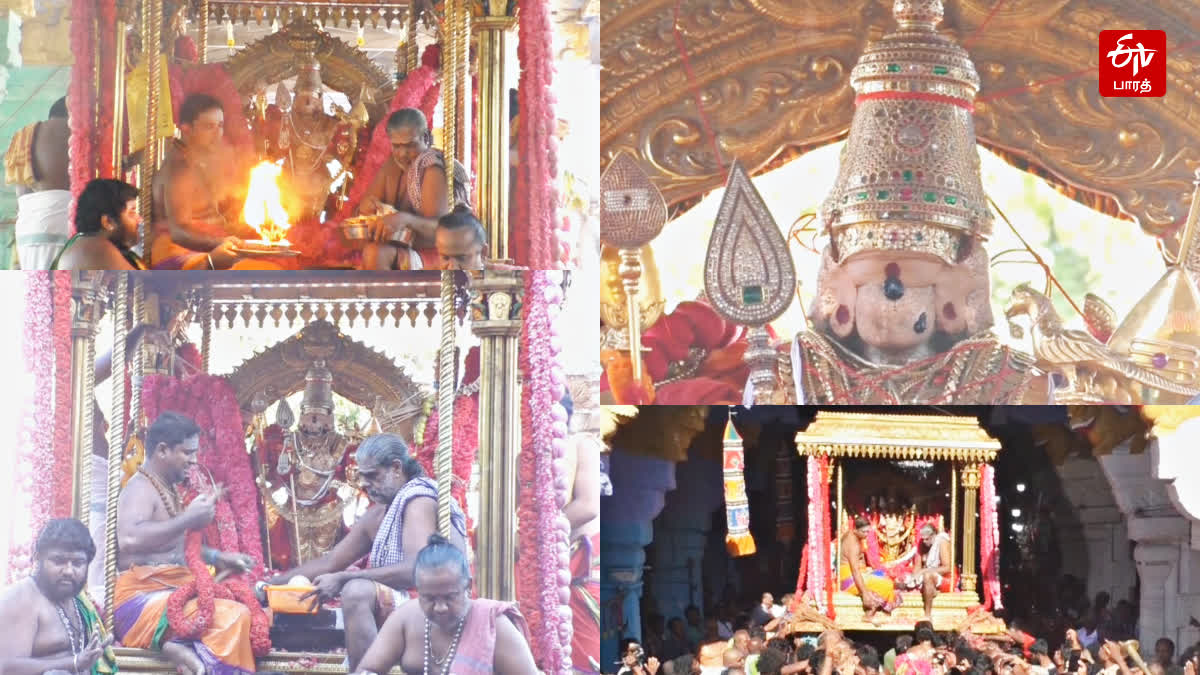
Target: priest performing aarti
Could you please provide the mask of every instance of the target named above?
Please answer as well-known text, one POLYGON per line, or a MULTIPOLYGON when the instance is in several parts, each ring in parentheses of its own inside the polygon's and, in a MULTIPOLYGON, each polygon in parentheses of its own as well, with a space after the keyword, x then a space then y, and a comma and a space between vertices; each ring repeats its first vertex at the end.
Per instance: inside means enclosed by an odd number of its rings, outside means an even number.
MULTIPOLYGON (((600 63, 592 55, 599 6, 579 7, 568 13, 552 11, 549 0, 530 0, 519 10, 511 0, 445 0, 396 3, 285 1, 264 8, 253 0, 237 0, 231 5, 209 2, 99 0, 72 14, 77 31, 54 25, 72 56, 66 113, 76 122, 70 130, 60 118, 39 126, 62 131, 59 147, 64 153, 69 134, 71 157, 55 205, 73 205, 92 178, 121 180, 140 190, 139 210, 146 223, 129 247, 154 270, 282 269, 415 270, 439 268, 435 239, 438 218, 467 205, 485 226, 488 262, 531 269, 575 268, 584 254, 578 242, 595 240, 594 162, 576 152, 559 160, 557 142, 590 147, 595 128, 569 122, 594 110, 600 63), (555 87, 576 98, 557 107, 555 87)), ((52 249, 45 266, 74 231, 70 208, 64 238, 44 237, 52 249)), ((16 160, 11 175, 27 183, 30 163, 16 160)), ((31 148, 34 126, 28 126, 12 147, 31 148)))
MULTIPOLYGON (((315 273, 299 284, 292 272, 249 272, 224 279, 208 274, 61 272, 29 274, 29 318, 68 328, 67 332, 28 331, 18 353, 49 354, 69 342, 62 369, 32 375, 28 403, 63 423, 67 434, 22 435, 13 463, 46 476, 50 466, 80 491, 31 496, 36 510, 14 515, 38 527, 61 514, 100 520, 96 554, 101 572, 87 591, 114 637, 115 664, 120 670, 155 673, 348 672, 363 668, 368 652, 431 653, 457 672, 495 659, 500 672, 569 674, 576 659, 590 661, 575 648, 573 613, 589 611, 572 599, 580 562, 568 554, 588 511, 572 504, 580 483, 595 483, 595 463, 564 460, 569 402, 562 346, 578 329, 563 317, 566 275, 557 272, 315 273), (95 428, 94 401, 110 421, 103 467, 92 462, 95 428), (111 381, 98 389, 94 353, 112 340, 111 381), (425 616, 437 626, 416 638, 406 630, 401 642, 389 626, 423 622, 425 616), (545 628, 534 635, 520 630, 526 617, 545 628)), ((56 574, 77 593, 92 556, 46 550, 56 574)), ((73 659, 92 663, 107 645, 94 628, 70 644, 73 659)), ((20 556, 33 542, 13 539, 9 584, 25 578, 32 561, 20 556)), ((62 652, 0 646, 0 658, 63 658, 62 652)))
MULTIPOLYGON (((602 301, 607 400, 616 403, 1004 404, 1035 403, 1184 403, 1200 395, 1200 333, 1189 319, 1200 305, 1194 269, 1200 236, 1200 177, 1184 161, 1157 164, 1135 181, 1103 167, 1132 166, 1144 145, 1126 132, 1119 138, 1070 119, 1172 119, 1158 99, 1100 99, 1086 78, 1050 76, 1067 71, 1091 72, 1073 38, 1049 37, 1074 21, 1067 9, 1015 12, 1007 29, 988 26, 972 1, 898 0, 848 12, 843 2, 755 3, 744 13, 710 9, 705 2, 652 0, 639 6, 636 23, 617 11, 606 27, 602 136, 606 297, 602 301), (1059 194, 1030 210, 1034 228, 1004 214, 1026 197, 1006 195, 981 172, 980 144, 1094 209, 1138 223, 1152 238, 1126 250, 1104 228, 1123 238, 1130 225, 1108 218, 1100 225, 1065 225, 1077 204, 1059 194), (705 38, 711 28, 782 46, 771 58, 785 75, 778 86, 757 55, 732 51, 705 38), (736 92, 697 111, 693 99, 708 91, 736 92), (1032 51, 1010 37, 1016 30, 1049 42, 1032 51), (1099 276, 1106 293, 1121 296, 1121 312, 1093 292, 1099 276), (832 181, 819 205, 805 183, 832 181), (839 157, 815 150, 845 137, 839 157), (696 234, 715 220, 704 251, 696 234), (873 36, 849 42, 827 38, 835 34, 873 36), (689 69, 689 62, 723 64, 720 69, 689 69), (674 37, 652 27, 677 21, 674 37), (1070 99, 1078 110, 1065 113, 1056 103, 1070 99), (1049 138, 1089 139, 1062 145, 1049 138), (1000 306, 1008 326, 996 326, 1000 306), (1138 269, 1133 279, 1114 270, 1138 269)), ((1191 129, 1164 120, 1156 137, 1165 156, 1184 151, 1191 129)), ((1150 10, 1152 4, 1103 10, 1114 25, 1150 10)))

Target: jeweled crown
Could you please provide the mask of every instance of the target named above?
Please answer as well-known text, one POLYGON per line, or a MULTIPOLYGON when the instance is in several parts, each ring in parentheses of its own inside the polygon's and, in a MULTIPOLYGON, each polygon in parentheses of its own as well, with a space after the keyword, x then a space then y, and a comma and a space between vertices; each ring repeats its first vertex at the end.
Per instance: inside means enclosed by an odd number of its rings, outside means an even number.
POLYGON ((838 260, 866 250, 902 250, 925 253, 953 264, 969 251, 971 238, 986 239, 991 232, 991 219, 981 182, 972 113, 980 81, 966 50, 936 30, 943 14, 942 0, 896 0, 892 9, 899 28, 868 46, 850 75, 856 107, 834 187, 822 206, 822 219, 831 234, 838 260))
POLYGON ((332 413, 334 408, 332 384, 332 374, 323 360, 316 360, 305 374, 305 387, 301 405, 302 414, 310 410, 317 409, 332 413))

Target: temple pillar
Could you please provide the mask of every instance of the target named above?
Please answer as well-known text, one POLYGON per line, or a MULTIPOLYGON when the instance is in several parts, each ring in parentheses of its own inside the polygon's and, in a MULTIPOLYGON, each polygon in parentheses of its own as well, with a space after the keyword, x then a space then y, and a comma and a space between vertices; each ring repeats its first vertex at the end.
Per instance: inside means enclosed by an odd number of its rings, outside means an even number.
POLYGON ((477 526, 477 540, 489 543, 476 549, 478 586, 481 597, 515 602, 517 455, 521 447, 521 402, 518 381, 518 356, 524 276, 519 272, 486 272, 471 278, 472 305, 478 308, 471 324, 472 330, 480 339, 479 446, 479 463, 488 479, 481 482, 479 500, 480 521, 477 526))
POLYGON ((510 151, 509 93, 503 66, 509 34, 515 24, 516 18, 507 14, 509 3, 505 0, 486 0, 484 9, 485 14, 472 19, 478 41, 479 121, 478 145, 473 149, 478 160, 477 214, 487 230, 490 258, 505 259, 509 257, 510 151))
POLYGON ((641 639, 640 602, 643 588, 642 573, 645 561, 644 547, 654 538, 652 522, 663 508, 665 493, 676 488, 674 462, 627 453, 618 448, 608 456, 608 472, 612 485, 612 496, 601 496, 601 519, 604 525, 601 540, 601 669, 609 670, 619 659, 619 643, 624 636, 641 639))
POLYGON ((1079 577, 1086 585, 1087 597, 1092 598, 1102 590, 1118 598, 1128 592, 1129 581, 1137 573, 1129 544, 1129 537, 1124 518, 1115 502, 1099 463, 1091 458, 1070 457, 1056 469, 1061 487, 1067 499, 1059 506, 1054 515, 1061 544, 1063 570, 1079 577))
POLYGON ((651 594, 657 602, 657 608, 664 618, 683 617, 687 605, 704 606, 704 555, 712 521, 712 512, 721 506, 723 500, 722 467, 718 462, 701 459, 691 459, 675 466, 675 483, 679 488, 666 495, 664 508, 654 522, 655 555, 653 562, 654 576, 651 594))
POLYGON ((71 423, 72 443, 75 450, 72 501, 72 515, 88 526, 91 512, 92 462, 94 415, 95 360, 94 339, 100 307, 98 289, 100 274, 93 272, 78 272, 73 275, 71 304, 72 322, 72 351, 71 355, 72 397, 71 423))
MULTIPOLYGON (((1182 647, 1195 643, 1197 632, 1188 626, 1189 617, 1200 613, 1200 557, 1192 535, 1195 523, 1181 514, 1168 493, 1168 483, 1155 476, 1153 459, 1159 452, 1159 439, 1153 439, 1146 453, 1131 453, 1127 441, 1099 459, 1101 466, 1111 485, 1114 497, 1126 520, 1129 538, 1135 543, 1134 558, 1140 582, 1138 603, 1140 608, 1137 636, 1143 645, 1153 645, 1158 638, 1169 637, 1182 647)), ((1119 600, 1131 592, 1131 588, 1113 596, 1119 600)))
POLYGON ((962 468, 961 483, 963 490, 963 502, 961 580, 962 590, 966 592, 975 592, 977 585, 976 562, 976 553, 978 542, 977 518, 978 502, 978 490, 980 486, 980 464, 967 464, 962 468))

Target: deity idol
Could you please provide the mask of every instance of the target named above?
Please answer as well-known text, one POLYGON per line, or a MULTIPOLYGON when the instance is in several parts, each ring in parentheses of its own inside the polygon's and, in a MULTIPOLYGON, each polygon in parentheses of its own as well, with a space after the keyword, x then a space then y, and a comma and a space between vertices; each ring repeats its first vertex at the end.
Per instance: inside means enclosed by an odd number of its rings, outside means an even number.
POLYGON ((285 401, 281 401, 276 423, 264 433, 260 487, 267 507, 271 555, 275 568, 287 568, 318 557, 332 548, 344 530, 344 510, 357 491, 347 482, 346 469, 350 461, 350 440, 335 430, 332 375, 322 360, 316 360, 307 371, 299 421, 292 430, 291 413, 285 401))
POLYGON ((318 218, 325 210, 334 178, 327 164, 336 159, 343 167, 351 167, 358 145, 359 122, 343 114, 328 114, 324 110, 320 62, 309 56, 301 66, 295 85, 290 109, 280 100, 266 107, 259 122, 263 125, 265 146, 262 153, 271 161, 283 160, 283 178, 284 207, 294 223, 318 218))
POLYGON ((1036 374, 1033 358, 1002 345, 992 333, 988 259, 984 244, 993 226, 981 182, 971 110, 981 81, 965 50, 935 29, 942 18, 942 0, 897 0, 893 6, 899 28, 868 47, 850 76, 857 96, 855 112, 836 183, 819 214, 831 241, 823 252, 815 300, 809 311, 811 329, 799 333, 781 365, 781 386, 790 398, 812 403, 1015 403, 1036 401, 1045 393, 1045 377, 1036 374))

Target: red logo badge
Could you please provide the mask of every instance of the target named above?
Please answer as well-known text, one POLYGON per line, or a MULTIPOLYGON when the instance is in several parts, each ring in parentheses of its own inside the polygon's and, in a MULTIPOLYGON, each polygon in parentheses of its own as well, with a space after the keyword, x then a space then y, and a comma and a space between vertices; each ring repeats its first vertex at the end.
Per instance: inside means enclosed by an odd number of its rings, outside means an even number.
POLYGON ((1106 97, 1162 97, 1166 91, 1166 36, 1163 30, 1104 30, 1099 33, 1099 94, 1106 97))

